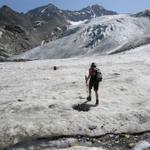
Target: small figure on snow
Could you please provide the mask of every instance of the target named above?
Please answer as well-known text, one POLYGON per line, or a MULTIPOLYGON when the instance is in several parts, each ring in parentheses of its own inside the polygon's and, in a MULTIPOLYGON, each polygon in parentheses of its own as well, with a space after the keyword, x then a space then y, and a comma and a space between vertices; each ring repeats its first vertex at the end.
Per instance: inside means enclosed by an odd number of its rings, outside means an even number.
POLYGON ((98 92, 99 88, 99 82, 102 81, 102 76, 101 71, 97 68, 96 63, 92 62, 90 67, 89 70, 88 76, 85 76, 86 84, 87 85, 88 85, 89 92, 89 96, 87 98, 88 101, 91 101, 91 92, 92 88, 94 88, 96 99, 96 105, 100 104, 99 103, 99 96, 98 92), (88 83, 89 80, 89 85, 88 83))

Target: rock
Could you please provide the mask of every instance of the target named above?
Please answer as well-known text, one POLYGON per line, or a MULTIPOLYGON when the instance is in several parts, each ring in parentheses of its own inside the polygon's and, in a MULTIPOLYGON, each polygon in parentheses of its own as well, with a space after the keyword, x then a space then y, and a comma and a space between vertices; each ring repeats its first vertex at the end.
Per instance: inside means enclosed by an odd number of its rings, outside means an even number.
POLYGON ((98 127, 96 125, 92 125, 88 127, 90 130, 94 130, 98 127))
POLYGON ((33 150, 41 150, 40 146, 38 146, 33 150))
POLYGON ((130 138, 130 135, 125 134, 125 138, 130 138))
POLYGON ((16 100, 19 102, 23 102, 25 100, 20 99, 16 100))
POLYGON ((3 29, 13 32, 21 33, 19 34, 25 35, 25 31, 24 30, 21 26, 13 25, 5 25, 5 28, 3 29))
POLYGON ((53 70, 57 71, 55 70, 58 70, 58 68, 59 67, 55 66, 54 65, 53 70))
POLYGON ((135 143, 129 143, 128 146, 129 148, 133 148, 135 145, 135 143))
POLYGON ((47 107, 51 109, 56 107, 56 105, 54 104, 52 104, 47 107))
POLYGON ((115 136, 112 134, 109 135, 111 138, 115 136))
POLYGON ((117 76, 121 75, 118 73, 113 73, 113 75, 117 76))
POLYGON ((84 97, 80 96, 79 95, 79 99, 86 99, 84 97))

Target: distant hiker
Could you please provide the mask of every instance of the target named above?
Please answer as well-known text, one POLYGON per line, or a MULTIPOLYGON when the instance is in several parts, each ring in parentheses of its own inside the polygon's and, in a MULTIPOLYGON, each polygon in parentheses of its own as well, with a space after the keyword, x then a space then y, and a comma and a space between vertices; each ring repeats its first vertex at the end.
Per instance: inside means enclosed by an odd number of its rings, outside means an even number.
POLYGON ((88 79, 89 81, 89 86, 88 84, 89 88, 89 96, 87 98, 88 101, 91 101, 91 92, 93 86, 94 88, 96 99, 96 105, 100 104, 99 103, 99 97, 98 92, 99 86, 99 82, 102 81, 102 75, 100 71, 97 67, 95 63, 93 62, 92 61, 90 68, 89 67, 89 72, 88 76, 85 76, 86 84, 88 83, 88 79))

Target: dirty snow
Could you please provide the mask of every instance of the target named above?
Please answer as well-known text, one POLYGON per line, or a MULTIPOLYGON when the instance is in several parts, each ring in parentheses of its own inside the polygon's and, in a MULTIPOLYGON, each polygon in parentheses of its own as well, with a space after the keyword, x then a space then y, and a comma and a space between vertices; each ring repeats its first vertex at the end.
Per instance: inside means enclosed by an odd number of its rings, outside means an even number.
POLYGON ((41 60, 29 62, 16 62, 0 63, 0 142, 1 149, 16 143, 29 139, 34 139, 42 137, 52 137, 66 135, 79 135, 77 134, 93 136, 102 135, 108 133, 125 133, 127 132, 132 133, 150 130, 150 100, 149 102, 150 94, 150 63, 149 59, 150 55, 150 45, 134 49, 135 52, 129 53, 128 52, 115 55, 105 56, 97 56, 65 59, 41 60), (87 110, 79 111, 75 110, 73 106, 84 103, 87 96, 84 77, 92 61, 96 62, 102 71, 103 75, 103 81, 100 85, 100 105, 95 107, 95 98, 93 92, 92 101, 84 105, 87 110), (58 70, 54 71, 52 66, 59 66, 58 70), (91 130, 89 126, 95 126, 95 129, 91 130))

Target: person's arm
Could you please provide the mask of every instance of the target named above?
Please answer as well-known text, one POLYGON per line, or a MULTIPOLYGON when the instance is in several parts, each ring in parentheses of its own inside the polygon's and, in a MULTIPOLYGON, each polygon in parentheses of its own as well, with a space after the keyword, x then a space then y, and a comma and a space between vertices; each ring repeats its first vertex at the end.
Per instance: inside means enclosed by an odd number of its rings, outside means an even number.
POLYGON ((90 79, 91 75, 90 68, 89 71, 88 76, 85 77, 86 81, 86 85, 89 79, 90 79))

